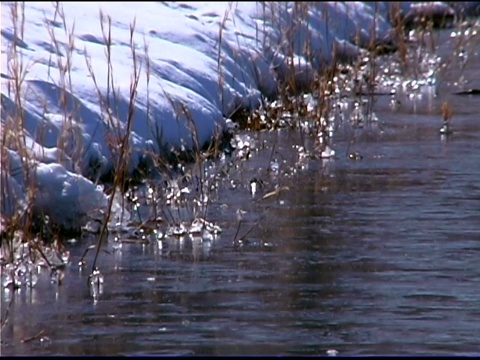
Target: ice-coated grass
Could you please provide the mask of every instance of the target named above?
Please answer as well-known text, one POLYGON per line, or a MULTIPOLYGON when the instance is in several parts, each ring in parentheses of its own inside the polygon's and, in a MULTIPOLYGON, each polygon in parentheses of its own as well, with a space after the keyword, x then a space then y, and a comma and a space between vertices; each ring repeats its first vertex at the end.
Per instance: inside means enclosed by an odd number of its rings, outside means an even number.
MULTIPOLYGON (((231 119, 245 118, 268 104, 280 104, 269 116, 280 119, 282 112, 300 109, 300 103, 291 99, 290 95, 315 90, 314 132, 318 136, 327 131, 330 104, 324 99, 341 63, 359 64, 369 58, 373 80, 376 53, 381 49, 405 51, 405 36, 402 19, 412 22, 431 11, 437 16, 449 16, 454 10, 444 3, 436 3, 429 8, 414 7, 411 3, 357 2, 168 2, 24 3, 2 2, 2 92, 1 203, 2 233, 13 235, 19 228, 25 231, 25 240, 33 239, 41 229, 78 230, 93 221, 100 221, 103 234, 111 217, 117 190, 125 191, 127 182, 134 178, 139 180, 160 175, 170 181, 169 173, 180 168, 178 159, 190 158, 195 161, 200 199, 208 199, 207 160, 232 133, 231 119)), ((207 200, 194 215, 205 221, 207 200)), ((167 195, 158 190, 160 201, 167 201, 167 195)))

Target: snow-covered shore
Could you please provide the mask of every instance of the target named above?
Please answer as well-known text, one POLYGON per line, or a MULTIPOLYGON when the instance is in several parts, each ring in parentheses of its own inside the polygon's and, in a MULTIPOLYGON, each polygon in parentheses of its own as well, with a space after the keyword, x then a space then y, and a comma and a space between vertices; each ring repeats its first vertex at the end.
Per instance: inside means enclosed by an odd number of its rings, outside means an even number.
MULTIPOLYGON (((49 221, 68 229, 80 228, 90 218, 101 217, 100 213, 107 205, 107 196, 96 183, 114 166, 120 138, 130 119, 128 169, 130 174, 141 164, 149 164, 152 155, 204 145, 227 130, 227 118, 239 109, 255 109, 265 99, 275 99, 278 83, 293 76, 300 85, 311 80, 313 74, 332 65, 333 61, 349 61, 364 53, 371 44, 395 45, 395 35, 388 17, 393 2, 339 2, 307 3, 281 2, 62 2, 56 7, 49 2, 2 3, 2 65, 2 108, 1 215, 4 220, 24 213, 29 203, 37 214, 48 215, 49 221)), ((455 8, 439 2, 433 5, 439 13, 454 15, 473 5, 467 2, 456 3, 455 8)), ((414 2, 400 2, 401 12, 421 11, 414 2)))

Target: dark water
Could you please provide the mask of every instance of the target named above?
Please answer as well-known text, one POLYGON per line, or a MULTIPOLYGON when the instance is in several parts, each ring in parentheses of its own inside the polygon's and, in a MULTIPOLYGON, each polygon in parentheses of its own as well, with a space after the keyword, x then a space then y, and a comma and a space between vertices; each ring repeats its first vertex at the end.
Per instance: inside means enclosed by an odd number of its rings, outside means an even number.
MULTIPOLYGON (((123 244, 121 251, 112 251, 111 240, 106 246, 111 254, 101 253, 99 262, 105 281, 102 296, 95 302, 86 283, 93 254, 87 256, 87 269, 81 273, 77 264, 89 241, 70 245, 71 259, 62 285, 51 284, 47 275, 32 289, 24 288, 14 292, 2 290, 2 320, 8 319, 2 330, 2 355, 109 355, 194 354, 198 355, 311 354, 326 355, 329 349, 336 349, 340 355, 381 354, 480 355, 480 96, 452 94, 458 90, 459 71, 444 72, 437 97, 424 96, 415 106, 405 102, 396 113, 389 109, 389 97, 378 97, 373 107, 379 121, 359 131, 339 126, 332 144, 338 156, 329 160, 312 160, 307 168, 287 176, 281 172, 296 159, 290 145, 299 143, 299 134, 292 131, 251 134, 255 139, 276 145, 272 157, 280 161, 280 172, 278 176, 267 171, 271 151, 267 150, 253 158, 235 178, 238 187, 222 189, 211 210, 210 220, 219 224, 224 230, 218 238, 201 244, 188 239, 166 242, 160 250, 156 244, 123 244), (451 104, 453 112, 452 126, 454 133, 446 138, 440 137, 441 105, 446 99, 451 104), (253 176, 265 183, 253 199, 247 184, 253 176), (290 189, 262 201, 261 196, 271 190, 275 182, 290 189), (347 151, 359 151, 363 158, 354 162, 346 157, 347 151), (236 212, 239 208, 247 211, 239 228, 236 212)), ((480 88, 480 51, 478 38, 472 60, 463 72, 471 87, 480 88)))

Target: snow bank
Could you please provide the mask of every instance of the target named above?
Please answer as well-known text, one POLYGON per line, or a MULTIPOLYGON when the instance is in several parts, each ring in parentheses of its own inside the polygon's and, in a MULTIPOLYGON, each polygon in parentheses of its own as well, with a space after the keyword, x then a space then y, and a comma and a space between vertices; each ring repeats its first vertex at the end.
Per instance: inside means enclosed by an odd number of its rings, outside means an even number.
MULTIPOLYGON (((128 169, 130 173, 157 154, 164 154, 174 149, 189 149, 206 144, 225 130, 225 120, 237 110, 256 108, 264 98, 275 98, 278 82, 294 76, 299 85, 310 81, 313 73, 331 65, 334 60, 348 61, 365 52, 370 45, 395 42, 388 18, 391 4, 387 2, 142 2, 65 2, 56 7, 49 2, 25 2, 23 10, 21 3, 2 2, 2 62, 1 66, 2 136, 2 216, 8 217, 25 211, 28 188, 32 186, 38 191, 33 202, 35 213, 48 215, 50 221, 66 228, 78 228, 91 216, 98 216, 106 205, 106 196, 95 184, 114 167, 121 137, 127 130, 129 110, 132 122, 129 143, 128 169), (17 97, 15 83, 20 77, 23 81, 17 97), (131 85, 137 75, 138 85, 133 93, 131 85), (31 169, 27 180, 22 172, 25 168, 31 169), (135 106, 129 109, 133 97, 135 106)), ((402 2, 402 11, 408 12, 413 3, 402 2)))

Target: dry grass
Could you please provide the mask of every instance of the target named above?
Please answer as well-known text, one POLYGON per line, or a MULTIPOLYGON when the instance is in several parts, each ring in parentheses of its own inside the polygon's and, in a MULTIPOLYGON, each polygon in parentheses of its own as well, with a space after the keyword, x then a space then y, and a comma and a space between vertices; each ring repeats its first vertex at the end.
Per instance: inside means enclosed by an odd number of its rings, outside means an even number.
MULTIPOLYGON (((135 21, 129 27, 131 56, 132 62, 125 120, 119 119, 117 105, 122 99, 116 84, 117 77, 126 75, 115 73, 112 51, 112 19, 100 11, 99 15, 107 66, 106 84, 98 83, 94 67, 85 50, 85 61, 94 85, 107 133, 106 143, 114 160, 109 175, 100 179, 108 184, 109 202, 100 227, 92 267, 92 274, 96 271, 99 253, 109 233, 116 202, 120 202, 121 209, 134 215, 128 225, 137 229, 143 234, 157 229, 162 221, 171 227, 200 218, 206 221, 215 190, 215 183, 224 169, 211 165, 229 144, 232 136, 217 130, 210 142, 200 143, 195 121, 186 104, 180 103, 164 92, 180 125, 185 120, 192 138, 180 149, 167 148, 163 143, 163 130, 156 121, 151 121, 150 88, 152 73, 148 44, 143 38, 143 58, 137 52, 135 21), (145 148, 145 156, 151 160, 151 167, 137 168, 133 174, 129 166, 133 150, 131 140, 139 83, 144 72, 147 90, 146 119, 160 152, 145 148), (147 206, 148 212, 143 214, 138 210, 140 203, 147 206), (137 186, 141 182, 146 192, 141 197, 137 186)), ((319 157, 328 142, 328 134, 335 118, 336 101, 345 96, 354 101, 360 101, 363 94, 358 85, 365 89, 369 99, 367 114, 373 114, 374 94, 379 73, 377 46, 373 38, 369 47, 375 50, 367 57, 346 65, 334 56, 330 64, 322 66, 308 77, 309 82, 301 81, 298 72, 300 55, 296 53, 294 36, 308 20, 311 7, 319 5, 308 2, 296 2, 293 7, 292 23, 284 24, 272 4, 262 2, 263 16, 280 29, 279 44, 266 43, 265 29, 257 28, 258 42, 271 51, 278 51, 278 45, 285 56, 284 73, 279 75, 275 97, 265 98, 259 108, 253 109, 240 106, 228 116, 240 124, 240 129, 257 130, 276 130, 284 127, 299 130, 301 146, 313 157, 319 157), (314 149, 307 149, 307 145, 321 142, 322 146, 318 155, 314 149), (308 92, 315 101, 313 107, 306 103, 305 96, 308 92), (306 118, 309 126, 304 125, 306 118)), ((33 63, 24 64, 18 45, 14 40, 8 52, 9 97, 13 100, 13 111, 7 114, 2 124, 1 169, 1 194, 4 199, 14 193, 9 176, 20 176, 26 185, 25 199, 10 199, 19 204, 10 216, 2 216, 2 248, 6 248, 11 263, 21 230, 21 242, 29 244, 32 253, 43 254, 42 243, 54 243, 62 252, 61 229, 52 228, 47 219, 34 212, 36 193, 35 162, 32 150, 28 148, 25 130, 24 95, 25 79, 33 63), (7 149, 14 150, 20 159, 18 168, 7 149)), ((82 158, 89 144, 84 144, 76 125, 80 120, 77 105, 69 103, 68 94, 74 94, 72 79, 72 60, 75 47, 75 27, 68 28, 61 3, 56 3, 54 21, 62 23, 66 41, 59 39, 49 23, 45 21, 57 56, 52 60, 58 73, 49 75, 61 90, 58 105, 62 109, 63 125, 59 132, 57 144, 59 163, 70 159, 77 170, 81 168, 82 158)), ((405 20, 401 15, 399 6, 392 6, 391 20, 397 43, 397 51, 394 55, 403 75, 415 73, 422 58, 412 56, 405 20)), ((226 24, 236 5, 230 3, 219 26, 217 64, 220 103, 225 106, 223 88, 225 84, 222 49, 227 46, 224 33, 226 24)), ((22 39, 25 28, 24 2, 10 5, 10 16, 15 39, 22 39)), ((422 21, 423 26, 419 34, 420 42, 428 44, 430 52, 434 52, 438 45, 433 36, 434 25, 422 21)), ((301 57, 310 64, 316 55, 312 47, 311 39, 305 38, 301 57)), ((470 39, 463 36, 457 39, 458 49, 463 49, 470 39)), ((262 75, 253 66, 252 73, 258 84, 262 83, 262 75)), ((444 119, 451 119, 451 111, 446 105, 443 111, 444 119)), ((277 143, 269 144, 271 150, 269 162, 271 162, 277 143)), ((43 113, 49 113, 48 106, 45 102, 43 113)), ((278 7, 289 5, 279 2, 278 7)))
POLYGON ((14 3, 9 7, 12 23, 14 40, 8 51, 8 89, 9 97, 13 99, 13 104, 9 106, 2 102, 2 110, 11 109, 11 112, 6 113, 5 120, 2 124, 1 169, 1 192, 4 204, 10 204, 13 208, 8 216, 4 216, 7 209, 2 209, 2 248, 6 244, 10 254, 13 254, 14 236, 16 231, 23 230, 26 237, 32 237, 31 230, 34 221, 33 214, 33 205, 35 201, 36 187, 34 163, 31 152, 27 145, 26 135, 24 131, 25 115, 23 108, 23 98, 22 89, 27 75, 32 63, 24 63, 22 57, 19 53, 18 42, 23 36, 25 25, 24 4, 14 3), (26 186, 25 200, 14 197, 16 193, 10 186, 12 185, 11 176, 23 181, 26 186), (18 154, 19 165, 9 153, 7 149, 11 149, 18 154))

